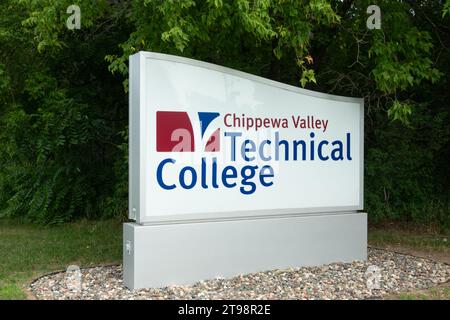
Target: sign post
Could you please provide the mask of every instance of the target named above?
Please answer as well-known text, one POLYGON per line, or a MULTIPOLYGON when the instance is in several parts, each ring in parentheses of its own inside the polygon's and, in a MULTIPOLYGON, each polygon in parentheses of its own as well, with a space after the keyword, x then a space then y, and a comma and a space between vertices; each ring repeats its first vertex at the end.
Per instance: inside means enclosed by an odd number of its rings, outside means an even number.
POLYGON ((129 194, 129 217, 136 222, 124 224, 124 284, 131 289, 191 284, 196 281, 279 268, 317 265, 334 262, 347 262, 367 259, 367 215, 363 211, 363 100, 320 93, 302 89, 223 67, 190 59, 157 53, 141 52, 130 56, 129 194))

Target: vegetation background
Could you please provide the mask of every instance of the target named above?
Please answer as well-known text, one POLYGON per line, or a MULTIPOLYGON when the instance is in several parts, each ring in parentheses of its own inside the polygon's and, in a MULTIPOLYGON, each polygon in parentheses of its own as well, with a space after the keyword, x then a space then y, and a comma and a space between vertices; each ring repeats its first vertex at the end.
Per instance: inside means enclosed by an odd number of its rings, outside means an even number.
POLYGON ((396 221, 432 225, 448 230, 450 224, 450 0, 383 0, 147 0, 120 1, 106 0, 1 0, 0 9, 0 217, 16 217, 40 225, 57 224, 81 218, 125 218, 127 209, 127 138, 128 104, 127 92, 128 56, 141 50, 160 52, 189 57, 229 67, 312 90, 347 96, 365 97, 365 205, 371 222, 396 221), (381 30, 368 30, 366 23, 368 6, 373 4, 381 8, 381 30), (68 6, 73 4, 81 7, 81 29, 69 30, 66 25, 68 6))

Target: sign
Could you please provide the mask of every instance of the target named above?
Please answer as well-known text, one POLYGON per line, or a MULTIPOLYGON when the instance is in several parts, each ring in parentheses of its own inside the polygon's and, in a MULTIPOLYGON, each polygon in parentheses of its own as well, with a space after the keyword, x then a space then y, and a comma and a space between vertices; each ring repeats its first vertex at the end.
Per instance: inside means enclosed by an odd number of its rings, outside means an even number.
POLYGON ((227 219, 291 215, 302 213, 354 211, 363 209, 363 100, 313 92, 234 70, 190 59, 155 53, 141 52, 130 57, 130 217, 140 224, 180 221, 227 219))
POLYGON ((123 225, 123 284, 131 289, 193 284, 197 281, 261 271, 367 259, 367 213, 357 211, 363 209, 363 100, 313 92, 219 66, 184 58, 148 52, 141 52, 130 57, 129 192, 129 217, 135 221, 123 225))

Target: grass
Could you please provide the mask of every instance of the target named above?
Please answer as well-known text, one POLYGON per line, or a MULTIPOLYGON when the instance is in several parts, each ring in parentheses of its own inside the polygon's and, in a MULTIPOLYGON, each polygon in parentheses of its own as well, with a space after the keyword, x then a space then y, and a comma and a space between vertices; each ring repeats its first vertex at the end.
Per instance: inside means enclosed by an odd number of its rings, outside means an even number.
MULTIPOLYGON (((80 221, 68 224, 50 227, 40 227, 11 220, 0 220, 0 300, 9 299, 27 299, 28 297, 25 289, 33 279, 41 275, 55 271, 64 270, 70 265, 77 265, 84 267, 101 264, 118 263, 122 260, 122 223, 115 221, 80 221)), ((448 259, 450 255, 449 234, 426 230, 409 229, 398 226, 384 226, 380 228, 370 228, 368 236, 370 245, 380 247, 408 248, 416 253, 431 252, 437 254, 438 258, 448 259)), ((405 293, 391 298, 398 299, 443 299, 450 300, 450 284, 431 289, 405 293)))
POLYGON ((7 299, 25 299, 27 296, 24 289, 32 279, 49 272, 60 270, 64 270, 70 265, 88 266, 109 263, 117 263, 121 261, 122 255, 122 224, 114 221, 83 221, 52 227, 40 227, 13 221, 0 219, 0 300, 7 299))
POLYGON ((450 300, 450 286, 449 284, 445 284, 434 288, 418 291, 416 292, 400 294, 398 297, 399 300, 450 300))
POLYGON ((385 247, 388 246, 396 246, 418 250, 449 253, 450 249, 450 232, 440 232, 433 230, 422 230, 415 228, 402 227, 397 225, 393 225, 389 226, 386 226, 374 228, 369 228, 368 237, 369 244, 373 246, 385 247))

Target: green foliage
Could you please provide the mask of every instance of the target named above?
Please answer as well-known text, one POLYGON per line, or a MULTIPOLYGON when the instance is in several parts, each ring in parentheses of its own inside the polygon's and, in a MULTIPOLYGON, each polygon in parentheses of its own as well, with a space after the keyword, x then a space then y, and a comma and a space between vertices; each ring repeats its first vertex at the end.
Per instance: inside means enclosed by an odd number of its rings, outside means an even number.
POLYGON ((387 113, 389 118, 393 120, 398 120, 404 124, 408 124, 409 123, 409 119, 412 113, 412 109, 411 105, 406 102, 401 102, 395 99, 392 105, 388 110, 387 113))
MULTIPOLYGON (((4 203, 7 207, 2 211, 2 215, 9 216, 20 214, 26 215, 29 220, 46 223, 58 223, 70 220, 75 214, 75 210, 82 208, 87 211, 89 207, 82 204, 83 199, 94 193, 85 176, 80 174, 81 170, 88 170, 90 157, 80 151, 88 146, 94 136, 92 131, 96 129, 88 116, 87 107, 76 105, 73 100, 66 98, 63 92, 51 91, 50 95, 44 98, 42 103, 35 113, 27 113, 20 107, 12 108, 5 118, 3 125, 8 135, 2 137, 2 144, 7 151, 3 173, 5 179, 1 186, 3 195, 12 195, 4 203)), ((84 215, 89 215, 88 211, 78 213, 84 215)))
MULTIPOLYGON (((103 59, 107 52, 114 52, 118 34, 101 32, 73 34, 66 31, 64 16, 57 8, 65 8, 63 2, 19 1, 12 0, 1 4, 9 9, 8 15, 16 14, 16 20, 0 20, 0 65, 1 110, 0 115, 0 157, 2 165, 0 169, 0 217, 12 217, 21 216, 30 221, 42 224, 62 223, 78 217, 97 217, 103 215, 98 206, 115 188, 116 178, 111 164, 123 156, 119 147, 124 141, 117 133, 126 123, 125 97, 121 98, 122 92, 120 84, 111 76, 103 59), (19 16, 28 10, 30 17, 19 16)), ((93 14, 99 13, 97 6, 93 14)), ((85 27, 94 26, 86 22, 85 27)))
MULTIPOLYGON (((322 0, 306 1, 277 1, 261 0, 257 1, 239 0, 223 2, 219 1, 180 1, 138 0, 133 2, 130 19, 135 31, 131 33, 129 39, 120 45, 123 51, 121 56, 108 55, 107 59, 110 63, 110 70, 127 76, 127 66, 128 56, 140 50, 145 50, 178 54, 221 64, 260 74, 260 64, 268 59, 279 60, 287 54, 292 63, 304 58, 315 26, 331 26, 340 20, 327 1, 322 0), (249 55, 243 56, 243 51, 249 55)), ((313 82, 313 71, 300 69, 305 75, 302 79, 302 83, 313 82)))
POLYGON ((374 56, 375 67, 372 71, 378 89, 383 92, 388 93, 404 90, 414 85, 418 85, 424 80, 431 80, 433 83, 439 79, 440 73, 437 69, 432 67, 433 63, 428 55, 432 47, 431 36, 426 32, 421 32, 414 28, 403 32, 401 36, 390 41, 386 41, 385 36, 380 34, 374 39, 374 43, 368 52, 369 57, 374 56))
POLYGON ((443 151, 447 149, 450 138, 450 125, 449 127, 450 112, 449 107, 430 111, 427 104, 418 104, 408 126, 404 126, 402 123, 389 121, 381 114, 374 115, 371 119, 373 128, 368 134, 366 142, 367 147, 365 180, 366 186, 366 205, 373 220, 403 220, 420 223, 438 223, 444 228, 450 228, 450 189, 449 180, 435 178, 440 175, 448 175, 448 161, 440 158, 443 151))
POLYGON ((0 65, 0 94, 1 96, 6 95, 10 84, 10 81, 8 76, 5 71, 5 67, 4 65, 0 65))
POLYGON ((364 97, 366 106, 366 208, 372 220, 392 219, 439 223, 448 227, 450 169, 447 160, 450 156, 449 122, 450 16, 450 1, 405 1, 389 0, 380 2, 382 17, 382 30, 368 30, 366 9, 374 1, 366 0, 165 0, 101 1, 77 0, 82 16, 80 30, 68 30, 66 9, 73 1, 3 0, 0 5, 0 181, 0 216, 24 216, 31 221, 46 224, 57 223, 83 216, 124 217, 127 210, 127 122, 128 56, 142 50, 175 54, 223 65, 294 85, 341 95, 364 97))
POLYGON ((446 0, 446 2, 445 2, 442 14, 442 17, 445 17, 447 14, 450 15, 450 0, 446 0))

